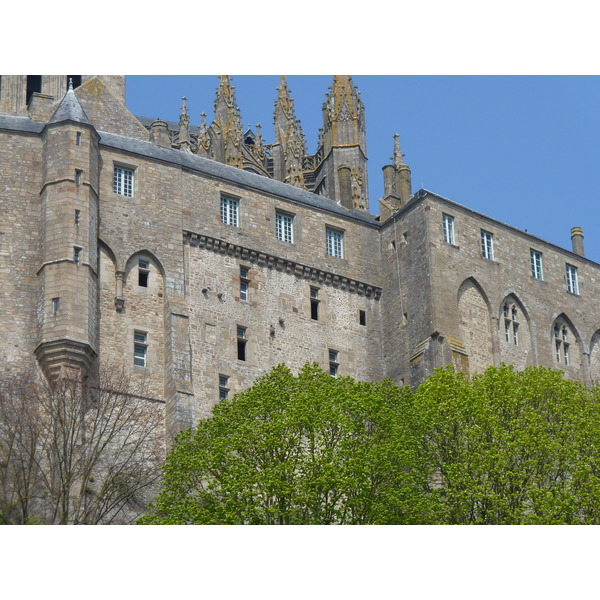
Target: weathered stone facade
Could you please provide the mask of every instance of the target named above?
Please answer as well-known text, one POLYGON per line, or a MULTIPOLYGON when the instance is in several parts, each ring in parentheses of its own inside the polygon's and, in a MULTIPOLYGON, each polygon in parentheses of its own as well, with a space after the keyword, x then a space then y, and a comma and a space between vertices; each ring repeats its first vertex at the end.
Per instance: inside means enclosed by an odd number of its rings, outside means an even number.
POLYGON ((0 91, 0 293, 2 299, 0 363, 8 374, 40 369, 51 378, 65 366, 88 367, 116 360, 147 385, 152 396, 164 402, 168 434, 206 417, 219 398, 241 390, 274 365, 284 362, 296 371, 307 361, 315 361, 333 372, 371 381, 390 377, 399 384, 418 385, 435 367, 450 364, 471 374, 503 361, 522 367, 538 364, 564 369, 568 376, 589 383, 600 379, 600 267, 584 257, 581 231, 573 229, 574 251, 565 250, 422 189, 412 196, 409 173, 396 136, 392 164, 384 167, 385 190, 378 218, 368 213, 364 108, 349 77, 336 76, 323 108, 324 128, 318 152, 310 157, 283 77, 275 107, 276 140, 266 145, 259 132, 243 132, 230 78, 220 78, 213 124, 190 127, 184 100, 179 125, 132 116, 124 105, 124 77, 82 76, 68 91, 66 76, 3 76, 0 91))

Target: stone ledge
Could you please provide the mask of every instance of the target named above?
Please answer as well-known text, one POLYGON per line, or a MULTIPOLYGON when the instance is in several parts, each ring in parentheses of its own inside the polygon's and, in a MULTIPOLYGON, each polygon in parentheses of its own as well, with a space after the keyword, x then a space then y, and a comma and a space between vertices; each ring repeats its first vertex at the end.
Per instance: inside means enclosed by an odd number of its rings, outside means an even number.
POLYGON ((224 254, 255 263, 262 267, 266 267, 291 274, 297 277, 313 281, 378 300, 381 298, 382 288, 337 274, 328 272, 267 253, 261 252, 205 235, 184 230, 184 244, 209 250, 220 254, 224 254))

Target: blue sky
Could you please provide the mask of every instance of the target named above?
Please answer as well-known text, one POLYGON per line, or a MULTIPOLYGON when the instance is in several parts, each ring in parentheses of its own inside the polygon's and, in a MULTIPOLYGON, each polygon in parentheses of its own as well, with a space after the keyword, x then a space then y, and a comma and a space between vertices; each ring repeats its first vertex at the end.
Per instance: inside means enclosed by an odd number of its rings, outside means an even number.
MULTIPOLYGON (((383 188, 382 166, 388 164, 393 151, 393 134, 399 133, 403 152, 412 172, 413 192, 422 187, 565 248, 571 249, 570 228, 577 225, 584 229, 586 257, 600 262, 599 212, 600 192, 600 110, 600 76, 352 76, 366 107, 370 210, 376 215, 383 188)), ((192 125, 199 125, 201 112, 206 112, 208 124, 212 119, 218 76, 131 76, 127 78, 127 106, 136 115, 178 121, 182 96, 186 96, 192 125)), ((233 76, 233 82, 244 128, 260 123, 265 142, 273 142, 273 108, 280 76, 233 76)), ((287 79, 311 154, 316 150, 318 130, 322 125, 321 107, 332 80, 331 76, 291 75, 287 79)))

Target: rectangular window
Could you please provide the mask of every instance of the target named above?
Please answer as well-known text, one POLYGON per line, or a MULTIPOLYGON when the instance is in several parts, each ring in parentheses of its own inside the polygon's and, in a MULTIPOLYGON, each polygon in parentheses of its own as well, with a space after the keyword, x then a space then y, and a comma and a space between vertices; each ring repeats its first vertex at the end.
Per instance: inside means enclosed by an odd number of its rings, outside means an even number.
POLYGON ((248 297, 249 283, 248 276, 249 270, 245 267, 240 267, 240 299, 248 301, 248 297))
POLYGON ((57 297, 52 299, 52 305, 53 313, 57 313, 59 311, 60 307, 60 298, 57 297))
POLYGON ((359 321, 360 325, 365 326, 366 326, 366 312, 363 310, 359 310, 359 321))
POLYGON ((75 211, 75 224, 78 225, 80 224, 80 215, 81 211, 77 209, 75 211))
POLYGON ((82 171, 78 169, 76 169, 75 172, 75 182, 77 186, 81 185, 81 179, 82 171))
POLYGON ((573 294, 579 294, 578 283, 577 267, 567 264, 566 267, 566 275, 567 281, 568 291, 573 294))
POLYGON ((444 241, 450 244, 455 245, 454 227, 454 217, 443 213, 443 223, 444 241))
POLYGON ((561 343, 559 340, 555 340, 556 360, 559 364, 561 361, 561 343))
POLYGON ((76 132, 76 146, 80 146, 81 144, 81 140, 82 136, 81 132, 76 132))
POLYGON ((569 364, 569 344, 565 344, 567 343, 563 344, 564 356, 564 362, 565 366, 568 366, 569 364))
POLYGON ((140 332, 134 332, 134 365, 145 367, 147 366, 147 334, 140 332))
POLYGON ((338 351, 329 349, 329 367, 330 365, 329 371, 330 375, 337 378, 339 364, 338 361, 338 351))
POLYGON ((518 345, 518 323, 513 322, 513 343, 516 345, 518 345))
POLYGON ((276 215, 276 235, 277 239, 289 243, 293 243, 293 216, 277 212, 276 215))
POLYGON ((114 193, 129 197, 133 197, 133 190, 134 172, 130 169, 114 166, 113 189, 114 193))
POLYGON ((509 342, 510 340, 510 321, 505 321, 505 338, 506 342, 509 342))
POLYGON ((238 218, 239 200, 230 197, 222 196, 221 199, 221 219, 222 223, 233 226, 238 227, 238 218))
POLYGON ((490 260, 494 260, 493 253, 493 234, 487 231, 481 230, 481 248, 483 257, 490 260))
POLYGON ((542 257, 542 253, 541 253, 532 249, 531 248, 530 254, 532 277, 537 278, 535 279, 543 280, 542 257))
POLYGON ((79 265, 81 260, 81 251, 82 249, 78 247, 74 247, 73 258, 73 260, 74 264, 79 265))
POLYGON ((140 260, 138 263, 138 285, 141 287, 148 287, 149 269, 149 262, 140 260))
POLYGON ((237 354, 238 360, 246 361, 246 346, 247 342, 246 337, 246 327, 237 326, 237 354))
POLYGON ((222 400, 228 398, 229 389, 228 384, 229 377, 224 375, 219 375, 219 398, 222 400))
POLYGON ((319 305, 318 292, 319 292, 318 288, 310 287, 311 315, 311 320, 318 320, 318 312, 319 305))
POLYGON ((326 228, 326 244, 327 254, 334 257, 339 258, 344 258, 343 239, 343 232, 329 228, 326 228))

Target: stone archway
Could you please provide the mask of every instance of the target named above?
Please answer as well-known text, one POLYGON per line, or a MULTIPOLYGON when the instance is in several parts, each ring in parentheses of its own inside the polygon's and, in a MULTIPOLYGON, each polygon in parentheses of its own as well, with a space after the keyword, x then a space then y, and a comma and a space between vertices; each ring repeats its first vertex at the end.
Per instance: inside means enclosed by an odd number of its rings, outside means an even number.
POLYGON ((494 363, 493 358, 492 333, 489 304, 482 289, 474 279, 470 278, 463 282, 459 289, 458 295, 459 328, 461 337, 469 358, 469 370, 470 374, 481 372, 494 363))

